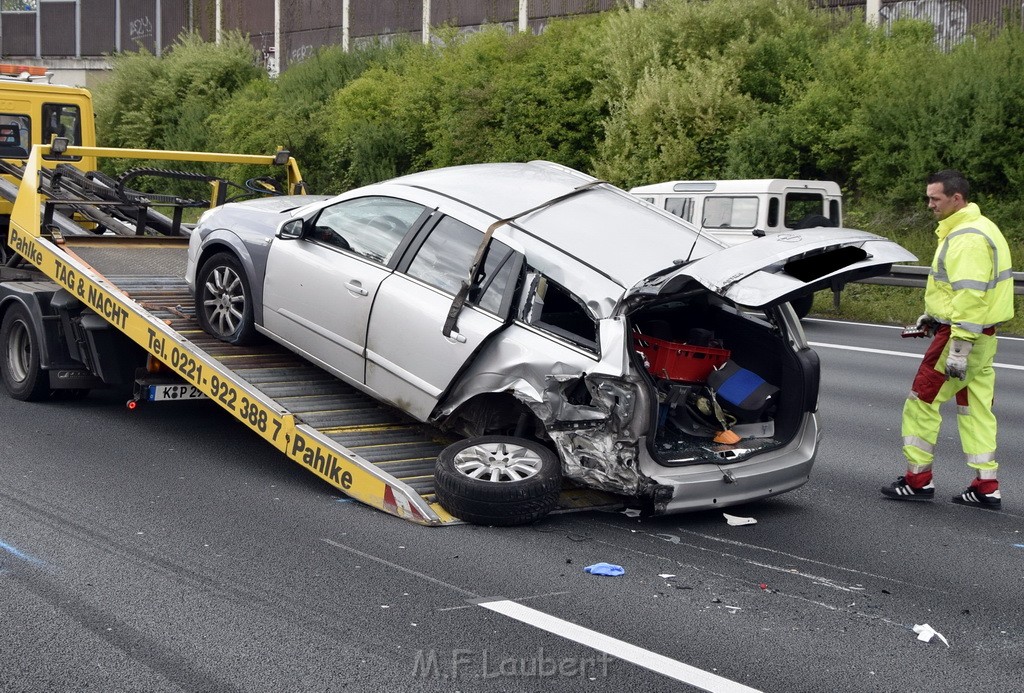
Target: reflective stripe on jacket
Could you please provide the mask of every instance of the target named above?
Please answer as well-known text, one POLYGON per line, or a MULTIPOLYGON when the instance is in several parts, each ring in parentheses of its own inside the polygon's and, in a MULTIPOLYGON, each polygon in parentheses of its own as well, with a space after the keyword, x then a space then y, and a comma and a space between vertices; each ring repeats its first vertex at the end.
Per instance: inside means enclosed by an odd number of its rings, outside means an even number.
POLYGON ((938 243, 925 290, 925 311, 940 322, 951 326, 952 338, 973 342, 983 330, 1011 319, 1014 315, 1012 261, 1007 242, 997 226, 982 214, 976 203, 971 203, 938 223, 936 231, 938 243))

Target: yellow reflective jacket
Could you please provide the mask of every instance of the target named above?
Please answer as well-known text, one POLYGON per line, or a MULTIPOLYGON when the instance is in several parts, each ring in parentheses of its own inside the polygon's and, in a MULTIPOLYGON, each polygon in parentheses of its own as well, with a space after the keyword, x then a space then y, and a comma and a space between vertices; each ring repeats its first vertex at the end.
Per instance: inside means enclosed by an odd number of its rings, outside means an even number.
POLYGON ((925 308, 927 313, 942 323, 951 325, 951 338, 973 342, 983 330, 1011 319, 1014 313, 1012 263, 1009 247, 998 227, 981 213, 977 204, 971 203, 938 223, 936 231, 938 243, 925 290, 925 308))

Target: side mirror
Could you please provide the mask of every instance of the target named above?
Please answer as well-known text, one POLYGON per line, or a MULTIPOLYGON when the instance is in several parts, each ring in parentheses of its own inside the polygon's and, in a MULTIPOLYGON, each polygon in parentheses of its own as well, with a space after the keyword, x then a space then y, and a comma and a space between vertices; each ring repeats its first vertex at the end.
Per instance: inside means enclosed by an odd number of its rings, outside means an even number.
POLYGON ((296 239, 301 238, 303 230, 303 220, 300 218, 283 222, 276 233, 276 237, 283 240, 296 239))

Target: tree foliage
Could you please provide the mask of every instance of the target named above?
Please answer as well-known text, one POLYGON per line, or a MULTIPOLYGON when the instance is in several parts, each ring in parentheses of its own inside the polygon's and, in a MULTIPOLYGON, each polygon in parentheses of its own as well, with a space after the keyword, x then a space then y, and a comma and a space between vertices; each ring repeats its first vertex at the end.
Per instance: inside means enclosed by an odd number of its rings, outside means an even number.
MULTIPOLYGON (((551 21, 542 34, 513 34, 498 26, 468 34, 441 28, 431 46, 408 43, 366 46, 348 53, 327 47, 270 81, 245 37, 230 34, 216 47, 186 34, 161 59, 144 52, 114 56, 113 76, 97 93, 98 127, 104 145, 268 153, 283 145, 297 156, 314 191, 334 192, 426 168, 484 161, 547 159, 588 171, 625 187, 673 178, 792 177, 833 179, 868 207, 918 207, 924 176, 942 167, 959 167, 974 181, 978 199, 1013 220, 1024 212, 1018 191, 1024 181, 1024 34, 1014 21, 1001 31, 982 31, 946 53, 935 45, 931 24, 904 20, 887 27, 869 27, 862 19, 810 9, 805 0, 652 0, 643 11, 628 6, 580 19, 551 21)), ((1008 236, 1024 238, 1019 224, 1006 222, 1008 236)))

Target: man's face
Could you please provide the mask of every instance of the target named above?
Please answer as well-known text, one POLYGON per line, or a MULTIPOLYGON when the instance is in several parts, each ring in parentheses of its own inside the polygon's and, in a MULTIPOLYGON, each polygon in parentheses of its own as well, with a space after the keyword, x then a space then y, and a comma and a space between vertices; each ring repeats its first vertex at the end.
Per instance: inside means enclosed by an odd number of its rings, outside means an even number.
POLYGON ((926 195, 929 208, 937 220, 942 220, 964 207, 965 203, 963 197, 960 193, 955 193, 951 196, 946 196, 942 183, 927 184, 926 195))

